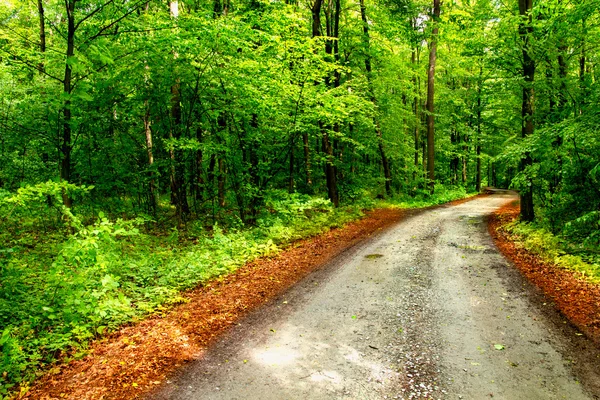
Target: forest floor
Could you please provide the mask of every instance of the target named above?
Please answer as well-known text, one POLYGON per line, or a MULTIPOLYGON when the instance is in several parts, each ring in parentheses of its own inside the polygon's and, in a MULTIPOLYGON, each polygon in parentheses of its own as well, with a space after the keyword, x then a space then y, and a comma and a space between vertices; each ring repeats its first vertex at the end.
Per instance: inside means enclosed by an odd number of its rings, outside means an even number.
MULTIPOLYGON (((598 305, 594 287, 562 285, 556 299, 549 300, 500 255, 487 231, 486 217, 496 211, 489 224, 500 248, 513 259, 530 261, 493 228, 514 215, 514 206, 500 208, 515 198, 505 193, 423 210, 375 210, 362 219, 311 239, 302 240, 274 257, 258 260, 221 279, 187 294, 188 302, 167 313, 122 329, 94 345, 88 358, 59 367, 39 380, 24 398, 123 399, 147 397, 159 399, 310 398, 486 398, 552 398, 591 399, 600 397, 600 348, 589 338, 598 335, 593 320, 564 311, 585 334, 566 321, 557 309, 572 296, 588 298, 580 307, 598 305)), ((557 276, 561 283, 569 278, 557 276)))

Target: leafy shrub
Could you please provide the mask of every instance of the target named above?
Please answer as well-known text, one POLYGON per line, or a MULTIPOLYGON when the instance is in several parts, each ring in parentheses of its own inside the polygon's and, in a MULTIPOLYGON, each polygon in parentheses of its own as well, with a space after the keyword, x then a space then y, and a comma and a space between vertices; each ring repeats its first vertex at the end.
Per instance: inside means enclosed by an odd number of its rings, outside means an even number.
POLYGON ((561 267, 575 271, 594 282, 600 282, 600 257, 598 257, 596 252, 587 250, 581 243, 576 243, 571 240, 555 235, 547 229, 531 223, 514 222, 504 227, 526 249, 540 255, 547 261, 552 262, 561 267))

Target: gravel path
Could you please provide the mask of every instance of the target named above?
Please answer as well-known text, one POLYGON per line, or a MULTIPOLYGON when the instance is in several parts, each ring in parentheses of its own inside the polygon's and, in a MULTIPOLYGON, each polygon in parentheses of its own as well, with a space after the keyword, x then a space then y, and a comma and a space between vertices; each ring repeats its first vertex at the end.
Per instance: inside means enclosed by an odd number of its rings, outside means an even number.
POLYGON ((587 381, 600 380, 600 350, 582 339, 504 259, 496 250, 486 230, 485 216, 514 198, 509 193, 480 198, 455 206, 416 213, 393 228, 349 250, 281 296, 245 319, 206 352, 203 358, 188 366, 151 399, 484 399, 599 399, 595 385, 588 385, 587 381), (579 359, 582 348, 586 348, 585 357, 579 359))

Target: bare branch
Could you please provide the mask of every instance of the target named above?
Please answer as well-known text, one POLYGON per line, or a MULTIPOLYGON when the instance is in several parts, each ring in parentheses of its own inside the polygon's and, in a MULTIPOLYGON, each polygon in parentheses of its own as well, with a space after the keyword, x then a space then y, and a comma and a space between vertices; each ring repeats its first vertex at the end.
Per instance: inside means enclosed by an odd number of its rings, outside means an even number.
POLYGON ((142 7, 146 2, 146 0, 142 0, 137 3, 128 11, 120 17, 107 25, 103 27, 94 35, 86 39, 80 46, 80 47, 90 42, 103 35, 106 31, 114 26, 142 7))

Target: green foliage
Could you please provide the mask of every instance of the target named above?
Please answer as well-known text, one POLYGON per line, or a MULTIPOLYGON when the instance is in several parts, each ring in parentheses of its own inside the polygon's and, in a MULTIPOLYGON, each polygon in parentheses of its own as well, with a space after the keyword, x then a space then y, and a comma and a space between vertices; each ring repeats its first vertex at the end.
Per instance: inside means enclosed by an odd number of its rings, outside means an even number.
POLYGON ((92 0, 74 1, 75 11, 67 12, 69 2, 43 1, 46 49, 42 49, 36 1, 0 0, 0 307, 3 384, 32 378, 36 367, 79 354, 93 337, 182 299, 181 291, 234 269, 248 260, 277 251, 288 242, 337 226, 378 204, 400 207, 427 206, 458 199, 486 185, 533 190, 538 225, 561 239, 555 243, 544 234, 542 242, 567 249, 561 259, 579 257, 593 264, 599 241, 600 171, 598 49, 592 45, 600 41, 600 16, 595 1, 562 2, 554 0, 533 7, 532 32, 526 47, 518 31, 523 21, 514 2, 442 2, 435 82, 435 195, 430 195, 426 175, 426 79, 431 28, 429 0, 366 2, 366 26, 358 2, 341 0, 339 33, 333 28, 335 1, 324 6, 320 21, 339 37, 312 37, 312 14, 306 2, 241 1, 231 4, 226 13, 214 12, 223 2, 179 2, 179 17, 171 16, 166 1, 92 0), (534 134, 521 138, 523 89, 532 84, 535 92, 534 134), (523 77, 523 54, 528 54, 537 66, 533 84, 523 77), (392 194, 386 193, 382 159, 389 160, 392 194), (68 15, 74 16, 73 54, 68 56, 68 15), (325 199, 336 185, 342 205, 336 209, 325 199), (337 185, 323 171, 332 165, 337 185))
POLYGON ((434 194, 432 195, 429 190, 419 190, 412 195, 397 196, 388 200, 378 202, 378 206, 408 208, 417 208, 433 206, 476 195, 478 193, 467 193, 464 187, 460 186, 456 187, 447 187, 437 184, 435 188, 434 194))
MULTIPOLYGON (((526 249, 540 255, 546 260, 564 268, 572 270, 578 273, 583 277, 595 283, 600 283, 600 247, 596 244, 593 246, 579 242, 574 241, 572 236, 563 237, 555 235, 537 224, 515 222, 508 225, 504 228, 526 249)), ((596 214, 594 223, 598 224, 596 214)), ((570 229, 577 229, 572 227, 570 229)))

